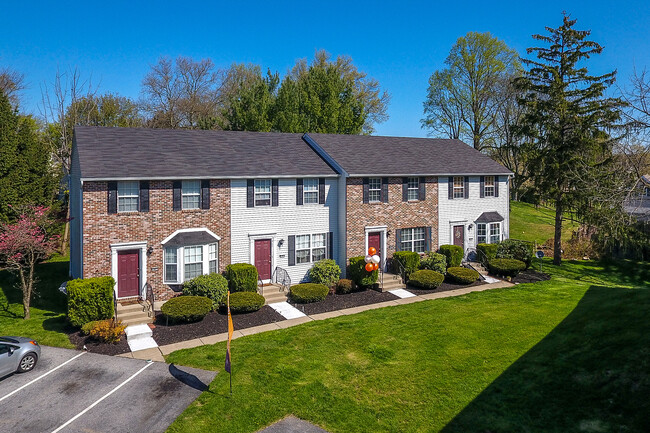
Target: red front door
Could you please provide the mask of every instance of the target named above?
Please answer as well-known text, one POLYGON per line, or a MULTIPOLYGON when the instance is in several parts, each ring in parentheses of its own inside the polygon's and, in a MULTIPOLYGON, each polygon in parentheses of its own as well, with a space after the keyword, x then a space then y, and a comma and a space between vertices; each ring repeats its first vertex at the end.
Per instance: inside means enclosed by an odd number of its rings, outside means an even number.
POLYGON ((266 280, 271 278, 271 239, 265 239, 263 240, 255 240, 255 266, 258 271, 260 279, 266 280))
POLYGON ((383 263, 383 258, 381 248, 381 232, 372 232, 368 233, 368 248, 373 247, 375 248, 377 252, 376 254, 381 258, 383 263))
POLYGON ((464 227, 463 225, 453 226, 453 244, 462 247, 460 248, 464 248, 464 227))
POLYGON ((130 250, 128 251, 118 251, 118 297, 134 297, 139 295, 139 281, 140 277, 139 260, 139 250, 130 250))

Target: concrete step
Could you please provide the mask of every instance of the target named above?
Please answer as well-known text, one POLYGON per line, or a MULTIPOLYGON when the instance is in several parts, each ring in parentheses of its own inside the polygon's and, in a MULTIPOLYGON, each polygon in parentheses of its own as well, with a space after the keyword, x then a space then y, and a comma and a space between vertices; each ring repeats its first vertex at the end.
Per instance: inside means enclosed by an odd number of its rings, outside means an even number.
POLYGON ((127 342, 132 352, 139 350, 143 350, 151 348, 158 347, 157 343, 152 339, 152 331, 147 324, 140 324, 136 325, 130 325, 124 330, 127 337, 127 342))
POLYGON ((286 302, 287 298, 287 294, 285 293, 279 292, 281 293, 275 293, 271 295, 267 294, 264 296, 265 300, 265 305, 268 305, 273 303, 286 302))
POLYGON ((118 320, 120 320, 121 321, 123 325, 134 325, 152 323, 154 322, 154 317, 149 317, 145 315, 141 316, 124 319, 118 315, 118 320))
POLYGON ((118 314, 123 313, 125 313, 137 311, 143 311, 146 307, 138 303, 131 304, 125 305, 118 303, 117 306, 117 310, 118 314))

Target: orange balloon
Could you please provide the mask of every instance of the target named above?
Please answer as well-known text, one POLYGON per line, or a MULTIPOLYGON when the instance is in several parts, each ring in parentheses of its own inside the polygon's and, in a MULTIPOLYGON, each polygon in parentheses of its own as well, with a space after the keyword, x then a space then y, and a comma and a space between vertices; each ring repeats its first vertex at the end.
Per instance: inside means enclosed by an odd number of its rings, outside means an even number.
POLYGON ((379 264, 375 263, 373 263, 373 270, 378 270, 379 266, 379 264))
POLYGON ((371 272, 374 270, 374 264, 372 263, 367 263, 365 266, 366 271, 371 272))
POLYGON ((374 247, 369 247, 368 252, 369 255, 372 256, 376 254, 377 252, 376 248, 374 247))

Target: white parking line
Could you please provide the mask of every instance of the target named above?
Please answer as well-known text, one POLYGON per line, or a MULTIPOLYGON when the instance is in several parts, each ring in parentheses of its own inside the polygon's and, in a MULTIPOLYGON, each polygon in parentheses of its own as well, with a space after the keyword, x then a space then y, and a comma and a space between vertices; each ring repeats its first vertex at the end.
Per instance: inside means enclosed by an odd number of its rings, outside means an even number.
POLYGON ((45 373, 29 382, 8 394, 0 398, 0 402, 21 390, 32 384, 53 372, 79 357, 83 355, 88 352, 82 352, 77 355, 45 373))
POLYGON ((67 426, 90 410, 102 401, 107 398, 138 375, 147 368, 154 364, 149 360, 146 365, 136 372, 123 382, 112 390, 96 401, 81 412, 56 429, 51 432, 56 433, 60 431, 67 426))

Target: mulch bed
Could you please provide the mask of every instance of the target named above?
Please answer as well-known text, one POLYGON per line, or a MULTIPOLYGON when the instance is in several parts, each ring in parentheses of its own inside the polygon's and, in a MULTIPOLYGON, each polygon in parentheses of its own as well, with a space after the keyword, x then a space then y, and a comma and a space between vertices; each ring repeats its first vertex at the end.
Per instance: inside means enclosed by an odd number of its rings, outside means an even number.
MULTIPOLYGON (((178 324, 167 324, 165 317, 159 312, 157 312, 153 332, 153 338, 160 346, 217 334, 227 332, 227 315, 219 312, 211 312, 201 321, 192 323, 178 324)), ((285 318, 279 314, 269 306, 263 306, 259 311, 251 313, 232 315, 234 328, 237 330, 285 320, 285 318)))
POLYGON ((388 292, 379 292, 368 288, 367 290, 345 294, 329 294, 324 301, 307 304, 291 304, 296 308, 308 315, 323 313, 343 309, 383 302, 398 299, 396 296, 388 292))
POLYGON ((512 278, 511 282, 520 284, 525 283, 534 283, 536 282, 550 280, 551 276, 548 274, 542 272, 536 271, 530 268, 518 274, 516 277, 512 278))
POLYGON ((83 350, 84 344, 89 352, 106 355, 116 355, 130 352, 130 349, 126 340, 126 336, 124 334, 118 343, 112 344, 98 342, 89 336, 84 336, 79 332, 68 334, 71 343, 75 345, 76 349, 83 350))
POLYGON ((486 284, 485 282, 481 281, 477 281, 468 285, 458 284, 447 282, 443 282, 438 288, 431 290, 427 290, 413 287, 408 284, 406 290, 416 295, 421 295, 433 293, 438 293, 443 292, 470 287, 478 286, 486 284))

